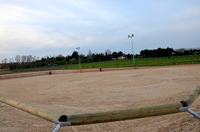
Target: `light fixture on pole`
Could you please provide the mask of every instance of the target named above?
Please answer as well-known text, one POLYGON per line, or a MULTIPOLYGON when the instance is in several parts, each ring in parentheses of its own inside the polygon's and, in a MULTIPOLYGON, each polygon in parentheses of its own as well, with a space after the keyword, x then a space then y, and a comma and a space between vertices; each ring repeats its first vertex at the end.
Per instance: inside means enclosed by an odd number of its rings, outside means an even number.
POLYGON ((81 73, 81 67, 80 56, 79 51, 80 47, 75 48, 78 50, 79 62, 79 67, 81 73))
POLYGON ((130 34, 132 35, 128 35, 128 38, 131 38, 132 51, 133 57, 132 56, 133 64, 134 68, 136 68, 135 60, 134 56, 133 43, 132 39, 134 36, 134 34, 130 34))

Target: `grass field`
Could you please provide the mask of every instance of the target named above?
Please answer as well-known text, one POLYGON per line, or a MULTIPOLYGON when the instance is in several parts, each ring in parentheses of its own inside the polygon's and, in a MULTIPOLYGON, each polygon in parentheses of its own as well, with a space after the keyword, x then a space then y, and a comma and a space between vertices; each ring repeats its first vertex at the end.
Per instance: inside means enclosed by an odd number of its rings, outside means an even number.
MULTIPOLYGON (((174 65, 191 64, 199 64, 200 62, 200 55, 190 55, 188 56, 177 56, 169 57, 151 58, 137 58, 135 59, 136 65, 136 67, 142 67, 159 66, 174 65)), ((85 69, 100 68, 116 68, 129 67, 133 67, 133 61, 131 60, 112 60, 110 61, 97 62, 89 63, 82 63, 81 65, 81 69, 85 69)), ((62 70, 69 69, 79 69, 79 64, 72 64, 74 65, 69 65, 57 67, 54 68, 56 69, 62 70)))
MULTIPOLYGON (((190 55, 186 56, 176 56, 166 57, 148 58, 137 58, 135 59, 136 65, 136 67, 146 67, 161 66, 174 65, 193 64, 200 64, 200 55, 190 55)), ((95 62, 85 63, 81 63, 81 69, 85 69, 102 68, 120 68, 133 67, 133 62, 131 58, 131 60, 125 59, 127 60, 117 60, 105 61, 95 62)), ((5 72, 0 72, 0 75, 6 74, 10 74, 24 72, 44 71, 49 70, 66 70, 79 69, 79 64, 68 64, 66 65, 50 67, 48 65, 47 67, 43 67, 24 69, 18 69, 13 71, 5 72)))

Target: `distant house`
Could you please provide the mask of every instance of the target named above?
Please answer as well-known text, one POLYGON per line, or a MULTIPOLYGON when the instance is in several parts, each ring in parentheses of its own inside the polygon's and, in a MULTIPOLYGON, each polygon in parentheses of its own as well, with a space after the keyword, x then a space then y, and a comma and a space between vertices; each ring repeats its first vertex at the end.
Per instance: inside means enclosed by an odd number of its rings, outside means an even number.
POLYGON ((118 60, 124 60, 126 58, 124 56, 120 56, 119 58, 118 56, 118 60))
POLYGON ((73 58, 71 59, 69 60, 71 61, 75 61, 77 59, 73 58))
POLYGON ((127 59, 123 56, 121 56, 117 58, 112 58, 112 60, 122 60, 127 59))

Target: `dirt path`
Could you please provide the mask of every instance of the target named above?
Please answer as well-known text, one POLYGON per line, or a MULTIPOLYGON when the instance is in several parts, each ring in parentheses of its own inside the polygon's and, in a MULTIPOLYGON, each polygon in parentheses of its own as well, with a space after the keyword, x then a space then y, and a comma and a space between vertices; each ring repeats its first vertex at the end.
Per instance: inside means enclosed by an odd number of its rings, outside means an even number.
MULTIPOLYGON (((165 104, 179 101, 191 90, 197 87, 196 86, 200 85, 200 65, 193 65, 189 66, 165 67, 133 70, 98 72, 51 75, 3 80, 0 81, 0 95, 9 98, 42 108, 68 115, 73 114, 90 113, 99 112, 132 108, 150 106, 160 104, 165 104)), ((157 132, 164 131, 191 131, 195 132, 200 131, 200 121, 187 113, 181 113, 177 114, 169 115, 132 120, 98 124, 80 126, 64 127, 59 131, 79 131, 83 132, 90 131, 113 131, 111 132, 120 131, 124 131, 128 132, 134 131, 139 132, 144 131, 152 131, 157 132)), ((16 109, 0 102, 0 131, 4 132, 11 131, 51 131, 55 128, 54 124, 16 109)), ((191 109, 200 114, 200 98, 199 96, 192 106, 191 109)))

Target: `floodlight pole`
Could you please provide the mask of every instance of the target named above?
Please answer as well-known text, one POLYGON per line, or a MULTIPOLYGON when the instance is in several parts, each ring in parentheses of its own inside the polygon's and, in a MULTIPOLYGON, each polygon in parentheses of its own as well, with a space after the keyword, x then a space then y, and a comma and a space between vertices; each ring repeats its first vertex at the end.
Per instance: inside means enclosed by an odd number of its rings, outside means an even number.
POLYGON ((134 36, 134 34, 130 34, 132 35, 128 35, 128 38, 131 38, 132 51, 133 57, 132 57, 134 69, 136 69, 136 65, 134 55, 133 44, 133 40, 132 39, 134 36))
POLYGON ((78 50, 79 62, 79 67, 81 73, 81 67, 80 56, 79 51, 80 47, 75 48, 78 50))

